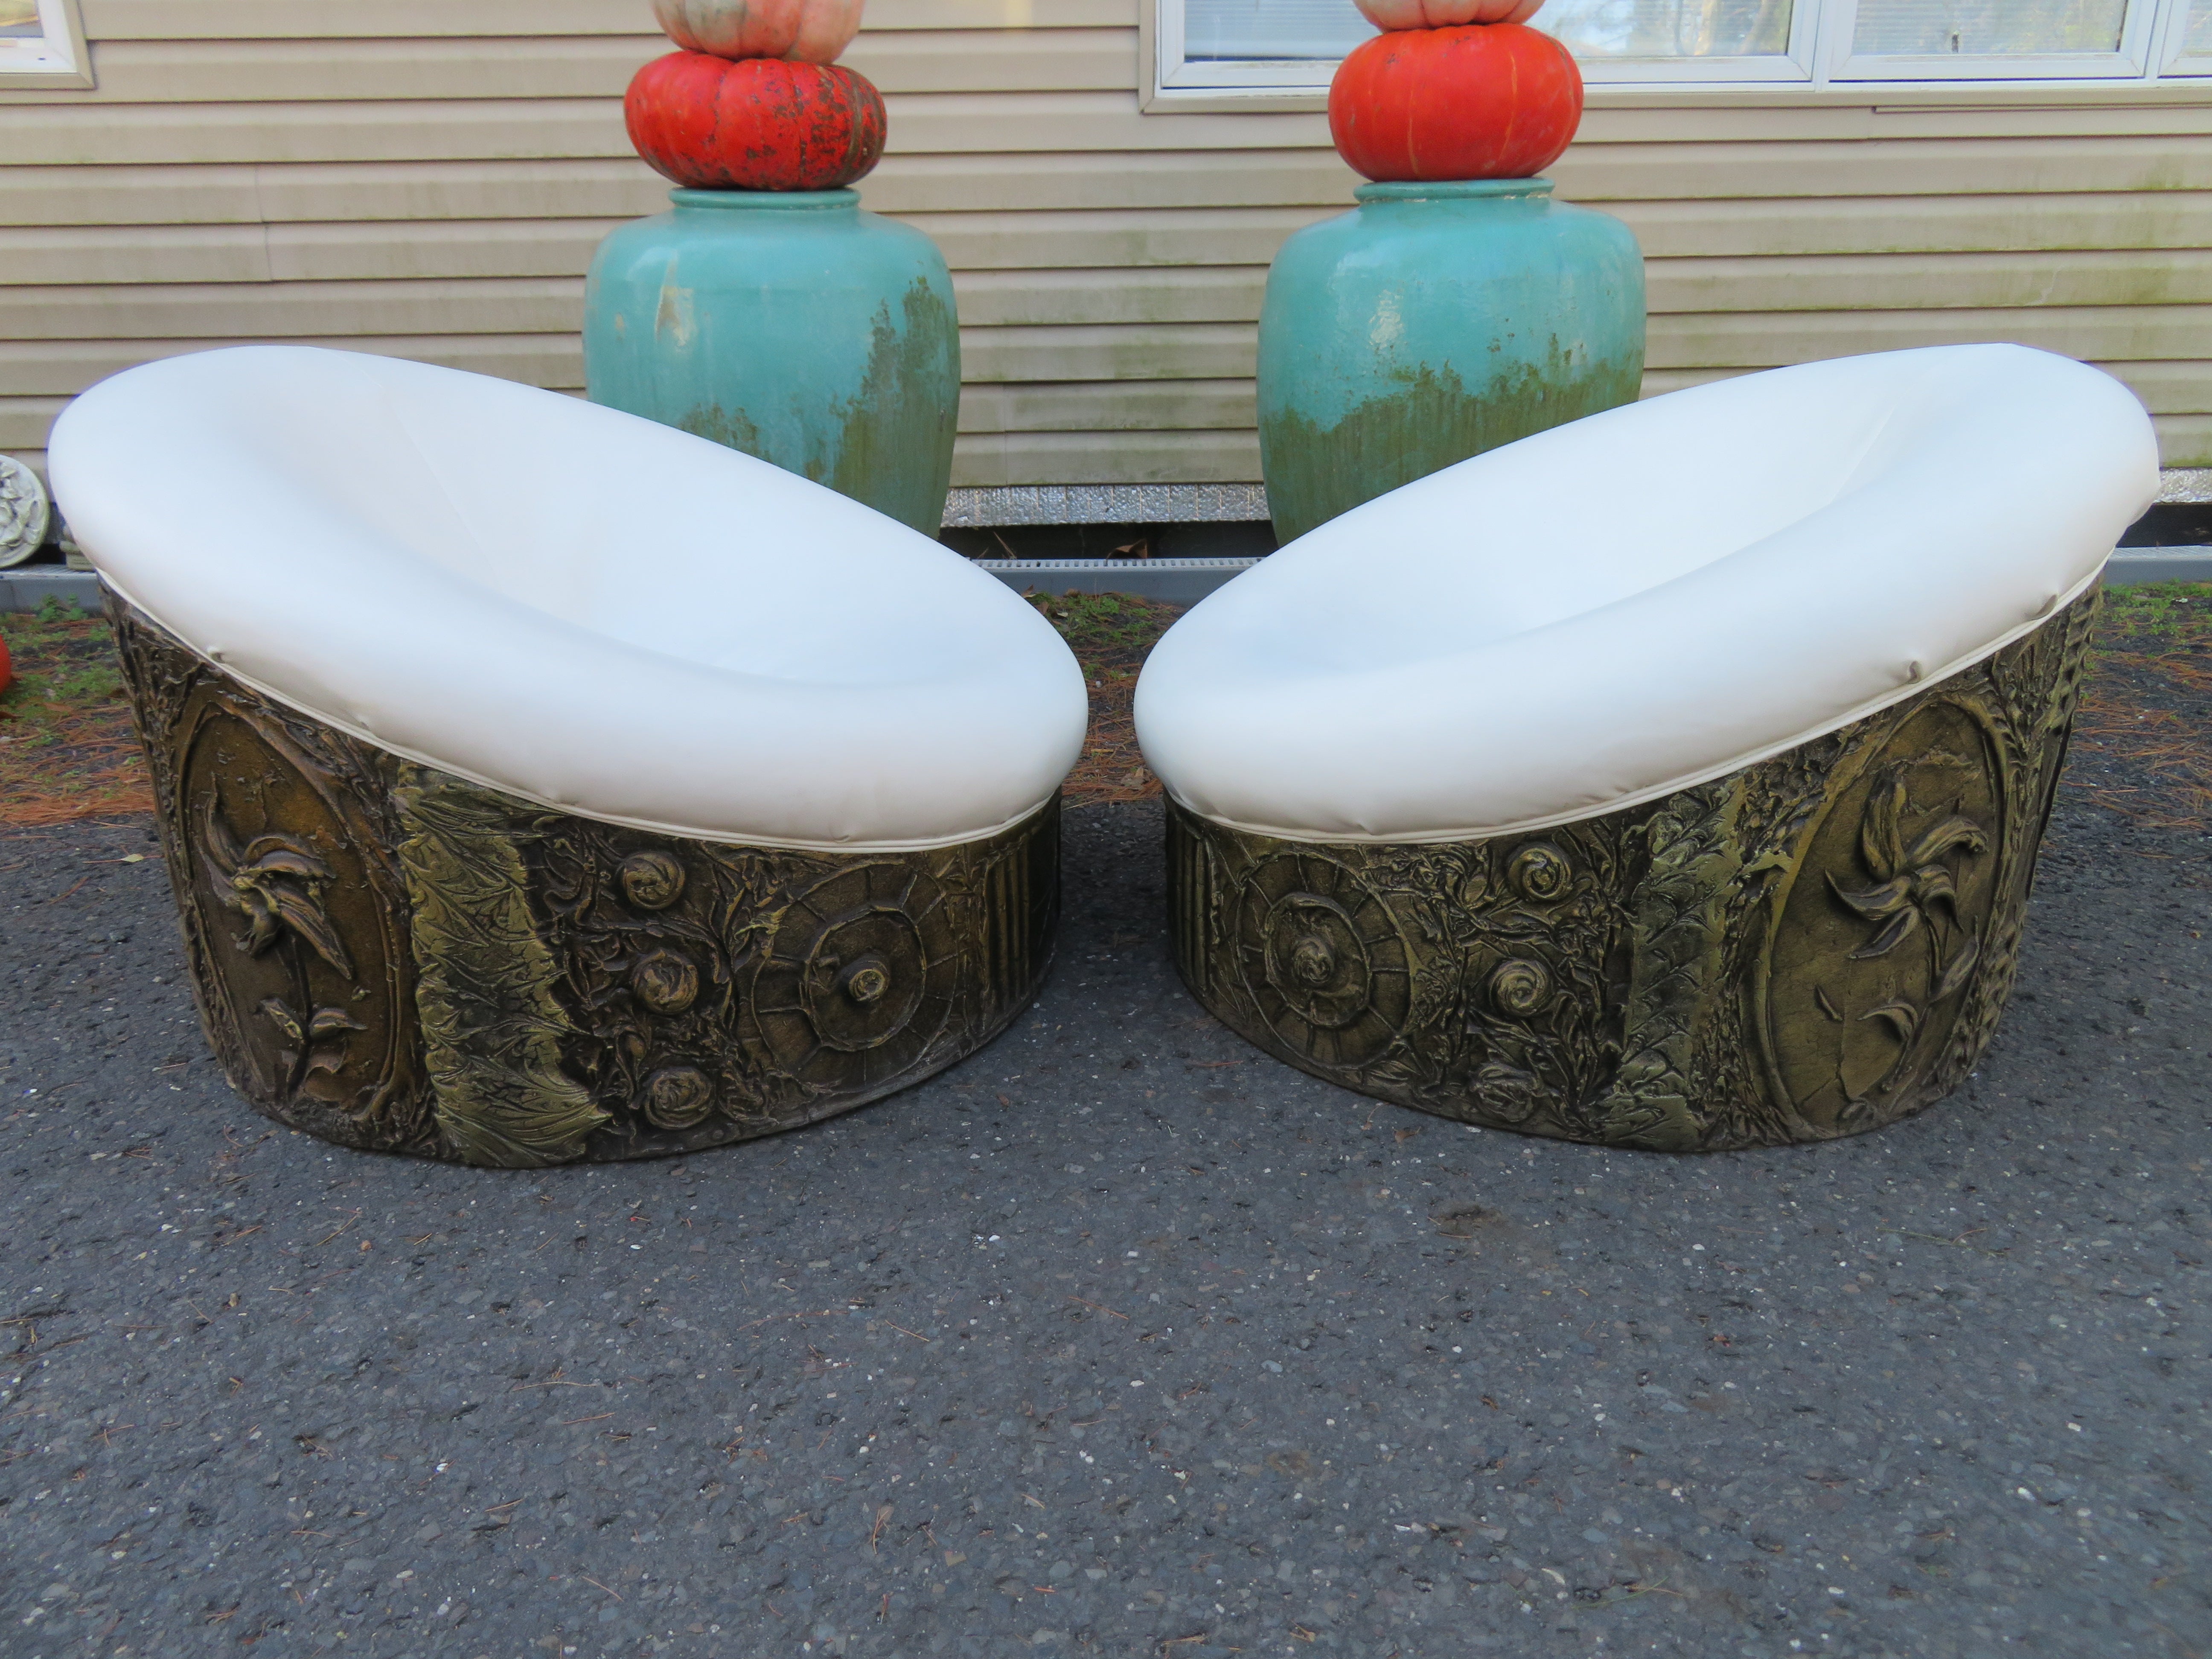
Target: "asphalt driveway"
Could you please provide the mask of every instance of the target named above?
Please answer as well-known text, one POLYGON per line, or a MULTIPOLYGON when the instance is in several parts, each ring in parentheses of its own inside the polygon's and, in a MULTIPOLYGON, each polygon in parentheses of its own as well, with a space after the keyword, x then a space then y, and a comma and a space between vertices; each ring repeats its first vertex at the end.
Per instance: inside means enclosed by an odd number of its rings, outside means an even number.
POLYGON ((0 1156, 9 1221, 0 1295, 0 1655, 360 1655, 1431 1656, 1634 1652, 1762 1656, 2183 1655, 2212 1650, 2207 1291, 2212 840, 2128 824, 2073 792, 2063 807, 2034 909, 2021 988, 1984 1069, 1943 1109, 1876 1136, 1828 1147, 1680 1161, 1484 1133, 1351 1096, 1259 1057, 1191 1003, 1164 960, 1156 805, 1093 807, 1071 815, 1069 927, 1048 994, 1003 1042, 933 1084, 819 1128, 673 1163, 486 1174, 338 1152, 258 1120, 222 1083, 193 1020, 161 863, 141 820, 0 836, 0 1156))

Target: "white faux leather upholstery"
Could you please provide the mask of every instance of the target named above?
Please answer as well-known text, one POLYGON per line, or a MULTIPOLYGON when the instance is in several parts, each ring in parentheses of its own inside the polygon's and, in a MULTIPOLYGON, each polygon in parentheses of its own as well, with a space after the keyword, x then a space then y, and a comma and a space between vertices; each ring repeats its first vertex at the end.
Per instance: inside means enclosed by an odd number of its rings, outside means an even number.
POLYGON ((121 373, 78 398, 53 431, 50 470, 75 535, 108 584, 193 649, 267 695, 391 750, 580 816, 708 839, 833 850, 911 848, 968 840, 1018 820, 1048 799, 1079 754, 1087 717, 1082 672, 1053 629, 1016 594, 962 556, 848 499, 757 459, 631 415, 494 379, 374 356, 259 345, 179 357, 121 373))
POLYGON ((1135 694, 1135 724, 1146 760, 1179 803, 1206 818, 1290 839, 1427 842, 1536 828, 1624 807, 1724 775, 1876 711, 2016 639, 2096 580, 2119 534, 2154 496, 2159 464, 2150 422, 2130 392, 2099 370, 2021 346, 1930 348, 1815 363, 1708 384, 1587 418, 1476 457, 1364 504, 1286 546, 1194 607, 1155 648, 1135 694))

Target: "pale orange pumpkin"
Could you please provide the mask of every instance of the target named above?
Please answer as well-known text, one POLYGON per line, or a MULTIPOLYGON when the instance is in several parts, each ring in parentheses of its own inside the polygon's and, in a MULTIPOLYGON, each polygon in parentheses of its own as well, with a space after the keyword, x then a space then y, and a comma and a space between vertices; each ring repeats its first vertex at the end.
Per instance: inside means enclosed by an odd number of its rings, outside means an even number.
POLYGON ((771 58, 822 64, 832 63, 851 42, 860 26, 864 0, 653 0, 653 14, 665 33, 679 46, 727 59, 771 58))
POLYGON ((1387 31, 1454 27, 1474 24, 1525 23, 1540 7, 1544 0, 1356 0, 1361 11, 1377 28, 1387 31))

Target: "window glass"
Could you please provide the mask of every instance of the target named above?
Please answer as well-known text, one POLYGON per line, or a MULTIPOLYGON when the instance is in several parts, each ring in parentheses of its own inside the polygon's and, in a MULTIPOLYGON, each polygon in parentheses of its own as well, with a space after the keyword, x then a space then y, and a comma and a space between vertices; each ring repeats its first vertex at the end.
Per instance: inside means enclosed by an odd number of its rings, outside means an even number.
POLYGON ((1579 58, 1682 59, 1713 57, 1779 56, 1787 52, 1792 16, 1791 0, 1549 0, 1533 24, 1560 38, 1579 58))
POLYGON ((2185 39, 2182 49, 2184 55, 2193 57, 2212 56, 2212 4, 2198 3, 2191 6, 2188 17, 2185 39))
POLYGON ((1854 52, 1864 55, 1915 55, 2002 56, 2057 52, 2112 52, 2119 46, 2126 0, 1861 0, 1854 32, 1854 52))
POLYGON ((37 39, 43 36, 38 0, 0 0, 0 39, 37 39))
POLYGON ((1311 58, 1337 60, 1376 33, 1351 0, 1185 0, 1185 56, 1193 60, 1311 58))
MULTIPOLYGON (((2212 54, 2212 0, 1550 0, 1531 21, 1569 46, 1593 86, 1803 82, 1816 87, 1886 80, 1929 83, 1994 76, 2155 80, 2139 60, 2166 15, 2173 15, 2166 48, 2182 65, 2166 73, 2197 75, 2212 54)), ((1327 86, 1327 68, 1375 34, 1352 0, 1139 0, 1181 21, 1182 50, 1176 64, 1164 64, 1162 88, 1301 88, 1301 94, 1327 86)), ((11 32, 37 33, 38 0, 0 0, 0 49, 11 32)))

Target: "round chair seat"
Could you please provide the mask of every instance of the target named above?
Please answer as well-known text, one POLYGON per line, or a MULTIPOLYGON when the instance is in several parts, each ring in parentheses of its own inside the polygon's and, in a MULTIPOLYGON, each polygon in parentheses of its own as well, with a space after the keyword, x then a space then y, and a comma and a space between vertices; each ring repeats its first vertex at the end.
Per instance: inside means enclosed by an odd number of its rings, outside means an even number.
POLYGON ((1355 1090, 1488 1127, 1653 1149, 1700 1150, 1825 1139, 1892 1122, 1955 1088, 1990 1042, 2013 976, 2033 869, 2086 669, 2098 575, 2118 537, 2156 492, 2157 451, 2148 420, 2127 391, 2094 369, 2014 346, 1901 351, 1746 376, 1593 416, 1484 454, 1359 507, 1285 547, 1191 611, 1155 649, 1135 695, 1139 739, 1169 792, 1170 894, 1180 972, 1209 1009, 1270 1053, 1355 1090))
POLYGON ((546 392, 408 362, 306 348, 210 351, 126 371, 82 395, 56 427, 51 465, 69 520, 107 586, 209 1036, 234 1087, 278 1121, 350 1146, 502 1166, 678 1153, 808 1123, 906 1087, 976 1050, 1027 1006, 1050 964, 1058 915, 1058 790, 1086 725, 1081 670, 1049 624, 1001 583, 927 538, 810 482, 677 430, 546 392))
POLYGON ((276 700, 401 756, 564 811, 699 838, 827 849, 921 848, 970 839, 1021 820, 1051 797, 1079 750, 1088 709, 1079 667, 1049 625, 1006 586, 958 555, 876 513, 770 465, 661 425, 559 394, 410 362, 309 348, 257 346, 200 353, 148 365, 97 385, 64 412, 52 439, 51 469, 76 536, 108 586, 191 650, 276 700))
POLYGON ((1191 611, 1152 652, 1135 696, 1135 720, 1146 758, 1174 799, 1203 817, 1290 838, 1422 842, 1530 829, 1650 800, 1785 750, 1901 700, 2026 634, 2094 583, 2113 544, 2157 488, 2156 442, 2133 395, 2101 372, 2025 347, 1932 348, 1809 364, 1699 386, 1577 421, 1443 470, 1346 513, 1291 544, 1191 611))

